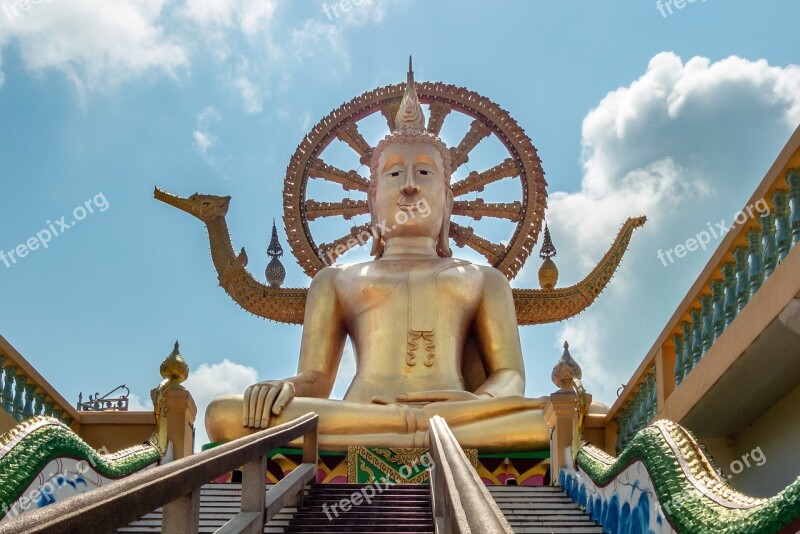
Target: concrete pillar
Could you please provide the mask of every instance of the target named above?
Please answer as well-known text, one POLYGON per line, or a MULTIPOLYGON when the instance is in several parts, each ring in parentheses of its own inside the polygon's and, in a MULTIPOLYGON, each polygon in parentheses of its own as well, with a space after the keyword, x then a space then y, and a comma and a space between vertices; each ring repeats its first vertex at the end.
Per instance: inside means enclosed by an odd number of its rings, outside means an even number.
POLYGON ((551 470, 551 484, 555 485, 558 480, 559 471, 566 466, 565 455, 565 448, 573 443, 573 422, 576 416, 576 394, 571 390, 562 389, 550 395, 550 399, 544 409, 544 417, 546 422, 551 430, 550 450, 551 470))
POLYGON ((197 407, 189 391, 179 385, 169 389, 167 393, 167 437, 173 444, 174 459, 179 459, 193 454, 194 436, 194 424, 197 412, 197 407))
POLYGON ((675 349, 673 344, 666 344, 657 351, 655 356, 656 372, 657 402, 657 413, 660 413, 666 400, 672 393, 676 386, 676 382, 674 369, 676 361, 675 349))

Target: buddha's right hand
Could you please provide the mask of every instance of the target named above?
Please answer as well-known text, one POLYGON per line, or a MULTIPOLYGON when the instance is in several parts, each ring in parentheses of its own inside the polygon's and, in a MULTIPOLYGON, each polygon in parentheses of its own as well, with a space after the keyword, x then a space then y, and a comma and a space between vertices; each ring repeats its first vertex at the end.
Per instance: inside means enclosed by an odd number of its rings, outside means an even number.
POLYGON ((263 429, 268 428, 271 416, 279 415, 284 407, 295 395, 295 388, 291 381, 284 380, 270 380, 257 383, 248 387, 244 394, 242 406, 243 410, 243 426, 251 428, 263 429))

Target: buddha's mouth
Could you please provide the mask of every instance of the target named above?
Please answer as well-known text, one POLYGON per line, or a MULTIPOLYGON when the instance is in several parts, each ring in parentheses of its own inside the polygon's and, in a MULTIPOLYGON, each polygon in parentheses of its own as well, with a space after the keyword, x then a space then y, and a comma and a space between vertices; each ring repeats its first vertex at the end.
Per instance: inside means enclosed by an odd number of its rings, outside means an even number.
POLYGON ((412 212, 419 211, 420 206, 420 202, 415 202, 411 203, 407 202, 398 202, 397 205, 401 210, 408 212, 412 212))

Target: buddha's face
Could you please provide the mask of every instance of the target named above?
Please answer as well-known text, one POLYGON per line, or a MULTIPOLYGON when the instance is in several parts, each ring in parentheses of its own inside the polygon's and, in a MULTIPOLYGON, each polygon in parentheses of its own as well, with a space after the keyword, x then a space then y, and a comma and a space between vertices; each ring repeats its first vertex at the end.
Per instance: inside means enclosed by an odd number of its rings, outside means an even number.
POLYGON ((402 236, 420 236, 438 239, 446 210, 447 194, 442 156, 434 145, 426 143, 390 143, 381 153, 377 168, 375 187, 371 195, 372 208, 378 225, 383 225, 383 236, 384 240, 402 236))

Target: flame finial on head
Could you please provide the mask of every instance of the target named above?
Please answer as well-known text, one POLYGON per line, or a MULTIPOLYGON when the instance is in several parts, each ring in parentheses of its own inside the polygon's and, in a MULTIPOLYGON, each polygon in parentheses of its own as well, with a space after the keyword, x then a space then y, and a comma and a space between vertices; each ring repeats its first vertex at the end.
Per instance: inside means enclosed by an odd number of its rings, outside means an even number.
POLYGON ((422 133, 425 128, 425 121, 421 105, 420 105, 415 85, 412 60, 411 55, 409 58, 409 70, 407 76, 407 82, 404 95, 395 119, 395 132, 408 133, 422 133))

